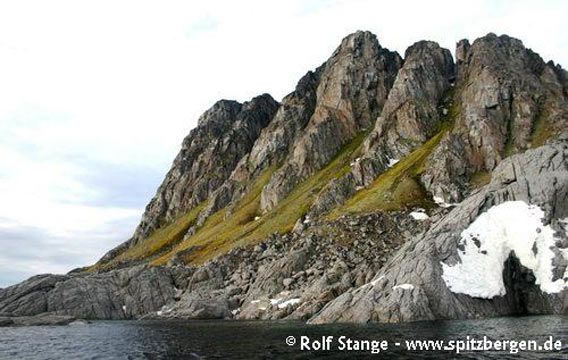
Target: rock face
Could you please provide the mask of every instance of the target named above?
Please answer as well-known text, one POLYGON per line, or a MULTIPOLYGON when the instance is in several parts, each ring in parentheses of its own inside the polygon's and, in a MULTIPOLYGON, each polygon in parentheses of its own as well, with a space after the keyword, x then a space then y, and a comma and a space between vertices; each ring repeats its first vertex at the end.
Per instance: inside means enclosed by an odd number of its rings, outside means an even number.
POLYGON ((439 130, 442 119, 448 115, 444 102, 449 104, 448 92, 455 78, 454 64, 450 52, 433 42, 422 41, 413 45, 406 51, 404 64, 398 73, 380 116, 376 120, 374 127, 363 143, 362 156, 351 165, 351 172, 330 183, 325 192, 320 195, 311 210, 312 217, 321 214, 340 204, 355 193, 357 188, 369 185, 379 174, 384 172, 394 163, 407 155, 428 140, 439 130))
MULTIPOLYGON (((311 322, 316 323, 339 322, 395 322, 440 319, 475 318, 516 314, 563 314, 567 312, 568 292, 563 284, 559 293, 548 293, 542 290, 532 273, 511 253, 502 275, 506 290, 506 295, 487 298, 480 298, 453 292, 443 279, 443 264, 452 266, 461 263, 461 233, 481 214, 495 206, 510 201, 519 201, 540 206, 546 214, 541 227, 550 226, 554 229, 556 241, 552 249, 553 257, 548 259, 552 266, 552 274, 559 273, 557 277, 564 284, 567 259, 563 253, 568 244, 566 235, 568 211, 568 143, 561 143, 543 147, 506 159, 495 169, 491 183, 455 207, 451 212, 435 223, 425 235, 414 239, 408 243, 379 271, 370 285, 350 290, 326 306, 311 322)), ((492 269, 487 267, 485 274, 489 276, 492 269)), ((493 256, 481 252, 479 256, 493 256)), ((532 238, 537 239, 538 229, 532 238)))
POLYGON ((370 128, 381 111, 402 62, 398 54, 381 47, 374 35, 368 32, 358 32, 345 38, 330 59, 323 65, 316 94, 316 106, 314 112, 302 134, 294 143, 293 152, 289 155, 284 164, 272 177, 262 193, 261 208, 264 212, 273 208, 299 183, 331 160, 338 151, 361 131, 370 128))
POLYGON ((295 89, 279 103, 265 94, 243 104, 222 99, 202 115, 197 126, 184 140, 180 151, 131 239, 106 254, 97 265, 62 275, 41 275, 0 291, 0 325, 68 322, 74 319, 192 318, 196 319, 301 319, 316 323, 339 322, 394 322, 449 318, 473 318, 514 314, 567 314, 568 242, 568 74, 558 65, 545 61, 515 38, 490 34, 471 43, 464 39, 457 44, 454 63, 449 51, 430 41, 419 41, 407 49, 404 60, 396 53, 382 47, 372 33, 359 31, 346 37, 328 60, 301 78, 295 89), (510 218, 519 217, 519 226, 510 218))
POLYGON ((246 192, 257 177, 264 171, 283 162, 286 157, 293 149, 294 139, 298 138, 313 114, 316 104, 316 92, 322 70, 322 66, 313 72, 309 72, 298 82, 295 91, 285 97, 269 125, 263 130, 249 153, 241 159, 227 181, 217 190, 213 194, 210 201, 200 217, 200 224, 211 214, 229 204, 235 204, 246 192))
POLYGON ((493 34, 489 34, 470 44, 466 39, 460 42, 456 51, 458 75, 457 90, 454 98, 456 115, 454 128, 442 141, 440 145, 431 156, 428 168, 422 176, 422 183, 432 194, 448 203, 462 200, 466 192, 466 184, 472 174, 485 171, 492 171, 503 158, 511 154, 524 151, 533 145, 543 145, 542 133, 548 133, 548 138, 566 138, 568 121, 566 97, 562 93, 563 85, 562 75, 558 73, 552 63, 547 64, 535 53, 524 47, 521 41, 504 35, 499 37, 493 34))
POLYGON ((440 47, 435 42, 422 41, 413 45, 406 51, 404 65, 399 72, 394 85, 389 95, 381 116, 376 122, 373 131, 365 141, 364 159, 374 160, 380 164, 378 169, 372 172, 378 173, 387 167, 389 159, 400 159, 432 137, 438 129, 442 118, 447 110, 440 106, 443 98, 454 81, 455 73, 452 57, 449 51, 440 47))
POLYGON ((126 247, 132 246, 161 226, 184 214, 206 199, 224 183, 243 156, 250 151, 263 128, 267 126, 278 108, 278 103, 267 93, 242 104, 235 101, 220 100, 200 117, 198 124, 183 141, 181 150, 174 160, 172 167, 159 187, 155 196, 147 206, 140 223, 130 241, 105 255, 103 261, 110 259, 126 247))
POLYGON ((175 287, 183 288, 187 285, 186 272, 154 267, 139 266, 98 274, 64 275, 41 275, 33 277, 19 284, 0 291, 0 313, 18 317, 27 316, 33 316, 44 313, 63 315, 70 315, 77 318, 88 319, 127 319, 136 318, 148 313, 158 310, 169 301, 173 301, 175 293, 175 287))

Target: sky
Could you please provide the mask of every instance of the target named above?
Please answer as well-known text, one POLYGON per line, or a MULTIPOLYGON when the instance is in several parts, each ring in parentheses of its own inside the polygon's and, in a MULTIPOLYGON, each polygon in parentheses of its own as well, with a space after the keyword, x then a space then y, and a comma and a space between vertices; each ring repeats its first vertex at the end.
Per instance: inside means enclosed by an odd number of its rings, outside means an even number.
POLYGON ((326 60, 344 37, 357 30, 369 30, 376 34, 382 46, 403 54, 408 46, 423 39, 436 41, 453 52, 456 42, 463 38, 473 39, 491 32, 517 37, 544 58, 568 66, 568 38, 565 31, 568 2, 562 1, 487 1, 419 1, 318 0, 260 1, 115 1, 1 0, 0 5, 0 246, 0 289, 38 273, 64 273, 76 267, 92 264, 108 250, 128 239, 179 149, 183 137, 196 125, 199 115, 221 98, 245 101, 266 91, 278 100, 291 91, 300 77, 326 60))

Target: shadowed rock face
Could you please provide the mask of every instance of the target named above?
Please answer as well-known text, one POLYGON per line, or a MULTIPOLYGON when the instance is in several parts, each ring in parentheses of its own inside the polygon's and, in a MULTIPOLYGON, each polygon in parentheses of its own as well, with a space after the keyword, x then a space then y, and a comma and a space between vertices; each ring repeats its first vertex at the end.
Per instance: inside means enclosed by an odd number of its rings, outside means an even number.
POLYGON ((301 319, 315 323, 336 322, 393 322, 445 318, 473 318, 513 314, 551 314, 568 313, 566 291, 544 293, 524 254, 507 253, 503 258, 504 295, 484 299, 451 290, 442 276, 444 267, 461 264, 461 232, 494 206, 517 200, 539 207, 546 214, 542 226, 554 229, 551 264, 554 281, 563 279, 566 269, 568 194, 568 74, 558 65, 545 61, 515 38, 490 34, 471 43, 465 39, 456 44, 455 65, 449 51, 430 41, 420 41, 406 49, 404 62, 397 53, 381 47, 373 33, 359 31, 346 37, 328 60, 300 79, 294 91, 278 103, 266 93, 243 104, 222 99, 202 115, 196 128, 183 140, 182 147, 131 239, 105 255, 99 264, 125 268, 97 273, 76 272, 65 275, 41 275, 0 291, 0 325, 69 322, 72 318, 121 319, 152 317, 182 318, 301 319), (377 209, 402 181, 407 181, 403 190, 419 188, 427 210, 411 208, 415 202, 400 201, 393 211, 362 213, 356 205, 354 214, 339 207, 369 194, 377 209), (149 235, 204 203, 197 216, 164 244, 147 240, 149 235), (225 219, 241 221, 223 232, 243 234, 244 238, 216 238, 206 220, 223 208, 225 219), (283 212, 293 219, 278 219, 279 204, 304 181, 308 186, 306 202, 288 202, 302 211, 283 212), (120 252, 142 244, 157 252, 149 254, 113 262, 120 252), (259 239, 245 238, 268 218, 277 219, 259 239), (244 195, 255 195, 242 220, 237 207, 244 195), (167 268, 143 265, 171 251, 167 268), (199 259, 200 254, 214 254, 218 246, 232 250, 213 258, 199 259), (375 185, 390 176, 394 183, 372 194, 375 185), (191 237, 204 228, 212 240, 191 237), (485 187, 473 180, 479 175, 486 175, 485 187), (326 216, 333 210, 341 211, 333 221, 326 216), (180 263, 194 252, 189 264, 180 263), (312 179, 324 179, 314 187, 312 179))
POLYGON ((245 194, 256 177, 269 168, 282 163, 286 157, 293 149, 294 140, 300 136, 314 112, 316 104, 316 92, 323 66, 309 72, 301 78, 296 87, 295 91, 285 97, 270 123, 262 132, 249 153, 243 156, 227 181, 213 193, 207 206, 200 216, 198 224, 202 224, 208 216, 228 205, 233 205, 245 194))

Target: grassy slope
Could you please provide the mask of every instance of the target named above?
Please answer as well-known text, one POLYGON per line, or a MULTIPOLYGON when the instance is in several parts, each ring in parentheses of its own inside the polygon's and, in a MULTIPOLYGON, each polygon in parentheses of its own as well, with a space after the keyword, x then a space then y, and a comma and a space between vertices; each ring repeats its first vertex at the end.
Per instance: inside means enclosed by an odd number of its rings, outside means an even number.
POLYGON ((539 115, 536 119, 533 128, 532 136, 531 141, 531 147, 534 148, 544 145, 547 140, 551 138, 554 134, 553 126, 550 123, 550 113, 549 109, 545 106, 541 111, 539 115))
POLYGON ((442 117, 438 132, 425 143, 382 174, 378 176, 372 184, 358 192, 343 204, 330 212, 327 218, 334 219, 344 214, 362 213, 376 211, 386 211, 401 210, 412 207, 431 208, 434 204, 431 198, 420 183, 419 177, 425 169, 425 161, 440 142, 444 135, 452 129, 455 122, 461 111, 460 102, 455 100, 455 96, 460 90, 452 87, 445 97, 445 101, 442 106, 448 108, 448 113, 442 117))
POLYGON ((318 194, 329 181, 345 174, 349 169, 349 162, 356 157, 365 134, 361 133, 350 143, 345 146, 328 165, 297 186, 292 193, 279 204, 276 208, 261 216, 259 212, 261 191, 276 168, 268 169, 256 179, 251 191, 236 204, 233 212, 229 214, 226 208, 219 211, 211 216, 195 234, 179 244, 169 251, 153 261, 152 264, 157 265, 166 263, 175 253, 186 250, 183 260, 190 263, 202 263, 236 246, 254 243, 263 239, 275 232, 282 233, 289 232, 299 218, 306 214, 318 194), (258 220, 254 220, 256 216, 260 216, 258 220))
POLYGON ((362 213, 374 211, 383 211, 400 210, 408 207, 417 206, 428 208, 434 205, 432 201, 423 188, 418 178, 424 170, 423 166, 426 159, 431 152, 439 143, 443 136, 451 127, 447 122, 438 133, 423 145, 415 150, 391 168, 382 174, 378 176, 374 182, 366 188, 358 192, 341 206, 338 207, 329 214, 329 218, 334 219, 344 214, 357 213, 362 213))
MULTIPOLYGON (((265 170, 255 181, 249 192, 238 202, 231 212, 226 207, 210 216, 194 235, 184 240, 183 235, 194 222, 205 203, 166 227, 158 230, 146 240, 127 250, 108 266, 124 261, 143 259, 150 259, 153 265, 163 265, 177 253, 182 254, 182 261, 197 264, 202 263, 234 247, 255 243, 274 233, 285 233, 291 230, 297 220, 306 214, 322 189, 333 179, 343 176, 350 170, 350 162, 360 154, 361 144, 367 134, 361 133, 341 150, 329 164, 300 184, 273 210, 261 216, 259 209, 261 192, 277 167, 265 170)), ((446 119, 438 132, 434 137, 375 180, 373 184, 357 193, 342 206, 335 209, 329 216, 333 218, 346 213, 357 213, 381 210, 397 210, 411 206, 431 207, 433 203, 420 184, 418 178, 422 171, 425 160, 454 122, 446 119)), ((453 118, 456 109, 451 109, 448 118, 453 118)))
POLYGON ((187 231, 195 222, 199 213, 206 206, 206 201, 200 204, 185 215, 181 216, 171 223, 155 231, 147 238, 137 244, 133 247, 126 250, 121 253, 109 263, 103 265, 97 264, 91 270, 111 268, 118 264, 125 262, 141 260, 155 256, 169 247, 171 247, 180 242, 187 231))

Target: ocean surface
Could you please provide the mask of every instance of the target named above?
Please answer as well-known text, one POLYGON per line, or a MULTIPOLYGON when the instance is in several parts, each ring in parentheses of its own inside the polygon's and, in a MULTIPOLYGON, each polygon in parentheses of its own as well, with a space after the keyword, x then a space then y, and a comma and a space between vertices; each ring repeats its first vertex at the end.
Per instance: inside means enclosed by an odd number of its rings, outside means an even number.
MULTIPOLYGON (((568 359, 568 317, 556 316, 512 317, 483 320, 422 322, 392 325, 334 325, 312 326, 297 322, 188 321, 95 321, 85 325, 0 328, 0 359, 308 359, 319 358, 334 359, 375 358, 428 359, 435 358, 452 359, 456 358, 477 359, 568 359), (520 351, 512 355, 509 351, 463 351, 458 354, 455 350, 408 350, 405 340, 445 340, 447 346, 451 340, 468 340, 467 336, 478 339, 507 340, 536 340, 543 346, 547 340, 561 341, 561 349, 552 351, 520 351), (356 340, 367 340, 369 350, 373 339, 376 344, 388 344, 387 348, 379 353, 353 349, 355 343, 365 348, 365 342, 356 340), (325 347, 327 337, 334 336, 329 342, 329 350, 300 349, 300 340, 303 335, 313 347, 325 347), (342 335, 352 339, 350 351, 346 348, 340 349, 339 339, 342 335)), ((343 338, 343 346, 347 346, 347 339, 343 338)))

